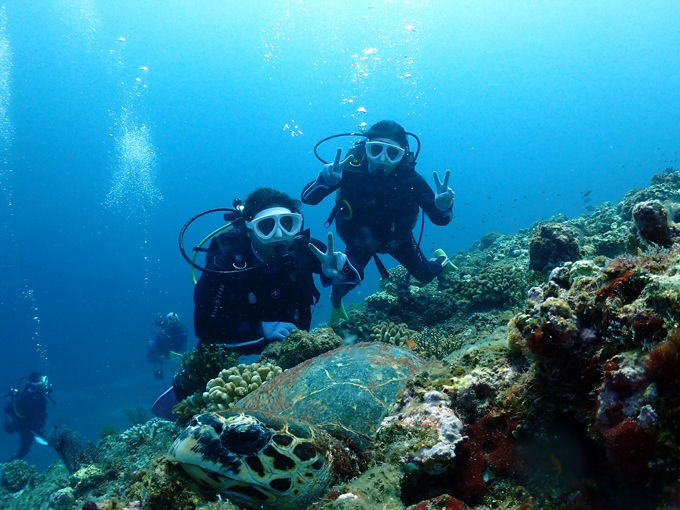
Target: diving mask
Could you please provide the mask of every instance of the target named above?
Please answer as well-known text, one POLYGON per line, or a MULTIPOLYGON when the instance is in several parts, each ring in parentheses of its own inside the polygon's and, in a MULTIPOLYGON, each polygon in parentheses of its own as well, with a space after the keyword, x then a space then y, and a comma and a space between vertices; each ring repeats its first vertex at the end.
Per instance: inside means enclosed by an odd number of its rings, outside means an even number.
POLYGON ((37 382, 30 382, 31 387, 37 392, 41 393, 48 394, 52 391, 52 385, 49 383, 47 375, 41 377, 41 379, 37 382))
POLYGON ((377 140, 367 141, 365 145, 366 149, 366 156, 370 164, 374 166, 395 167, 398 165, 406 153, 406 149, 395 144, 392 140, 382 139, 375 139, 377 140))
POLYGON ((292 240, 297 233, 302 229, 303 217, 300 213, 294 213, 287 209, 282 207, 273 207, 259 212, 251 221, 246 221, 246 225, 260 241, 264 243, 283 240, 292 240))

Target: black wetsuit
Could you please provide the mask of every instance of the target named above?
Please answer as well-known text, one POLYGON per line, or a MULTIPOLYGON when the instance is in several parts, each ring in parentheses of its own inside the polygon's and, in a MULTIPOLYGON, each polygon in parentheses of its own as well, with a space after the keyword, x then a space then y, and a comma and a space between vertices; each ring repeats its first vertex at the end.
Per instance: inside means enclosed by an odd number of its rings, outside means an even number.
POLYGON ((262 264, 256 256, 243 227, 234 227, 212 240, 206 257, 208 269, 232 272, 228 274, 204 272, 196 285, 194 295, 194 325, 199 347, 204 344, 221 343, 234 346, 237 352, 243 355, 260 353, 267 344, 263 337, 262 322, 287 322, 295 324, 300 330, 310 330, 312 309, 320 294, 314 284, 313 273, 320 274, 324 285, 330 284, 321 271, 321 263, 307 246, 310 241, 325 253, 326 245, 315 239, 310 239, 309 230, 299 233, 290 249, 269 264, 262 264))
POLYGON ((46 408, 46 399, 45 394, 34 390, 29 383, 21 392, 12 393, 6 398, 4 410, 5 414, 4 428, 7 433, 13 434, 18 432, 20 437, 20 448, 17 453, 8 460, 23 459, 28 453, 34 441, 34 432, 41 434, 47 417, 46 408))
MULTIPOLYGON (((325 197, 337 190, 335 207, 334 211, 338 234, 346 245, 346 255, 353 266, 363 275, 363 270, 375 253, 389 253, 418 280, 427 283, 442 272, 443 266, 439 261, 426 259, 416 242, 412 233, 417 221, 419 210, 423 210, 430 220, 436 225, 445 226, 453 219, 453 205, 443 212, 435 206, 435 194, 422 176, 416 172, 414 163, 402 162, 388 175, 368 173, 368 163, 362 153, 357 154, 358 165, 345 167, 340 183, 331 186, 325 183, 321 174, 304 188, 301 197, 303 203, 313 205, 320 203, 325 197)), ((342 296, 353 287, 348 285, 334 287, 334 296, 338 287, 342 296)))
POLYGON ((179 352, 184 352, 187 346, 188 332, 186 327, 180 321, 168 321, 164 319, 156 322, 161 328, 156 335, 155 339, 149 342, 149 346, 147 352, 147 361, 153 364, 162 365, 164 359, 168 359, 170 351, 179 352))

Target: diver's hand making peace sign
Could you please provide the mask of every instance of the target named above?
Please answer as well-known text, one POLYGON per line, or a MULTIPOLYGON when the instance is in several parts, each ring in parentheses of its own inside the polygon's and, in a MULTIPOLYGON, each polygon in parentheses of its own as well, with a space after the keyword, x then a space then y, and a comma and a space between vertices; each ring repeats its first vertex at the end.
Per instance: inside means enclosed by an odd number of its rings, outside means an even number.
POLYGON ((435 190, 435 205, 439 210, 444 211, 452 206, 454 199, 454 192, 448 185, 451 171, 447 169, 444 178, 443 182, 440 182, 437 171, 433 171, 433 175, 436 187, 435 190))
POLYGON ((334 251, 334 242, 332 232, 328 232, 328 240, 326 253, 324 253, 311 243, 308 244, 309 248, 322 264, 322 271, 325 276, 331 280, 332 284, 345 283, 349 281, 354 281, 359 279, 359 275, 354 268, 349 262, 345 253, 334 251))
POLYGON ((335 185, 339 183, 342 178, 343 170, 347 165, 353 156, 350 154, 342 161, 340 161, 342 153, 342 149, 338 147, 335 158, 333 163, 324 165, 321 173, 324 181, 329 185, 335 185))

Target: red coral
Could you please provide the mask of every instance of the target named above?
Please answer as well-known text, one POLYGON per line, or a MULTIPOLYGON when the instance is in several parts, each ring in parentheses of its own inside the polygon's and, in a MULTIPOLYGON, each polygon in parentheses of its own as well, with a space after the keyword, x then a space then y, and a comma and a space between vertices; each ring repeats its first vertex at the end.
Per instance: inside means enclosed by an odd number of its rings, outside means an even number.
POLYGON ((613 359, 610 359, 604 363, 603 368, 604 373, 604 377, 610 377, 612 372, 619 370, 619 362, 613 359))
POLYGON ((608 459, 624 474, 632 476, 642 475, 646 470, 648 462, 653 459, 656 452, 656 442, 654 436, 640 427, 632 418, 628 418, 614 428, 603 432, 608 459))
POLYGON ((411 508, 411 510, 466 510, 467 508, 463 502, 452 497, 446 494, 421 502, 411 508))
POLYGON ((482 475, 486 467, 486 458, 479 444, 466 441, 456 446, 456 460, 455 465, 451 473, 450 481, 452 488, 451 492, 464 501, 468 502, 483 495, 486 488, 482 475))
POLYGON ((651 379, 656 381, 661 385, 667 385, 678 382, 680 375, 680 328, 676 328, 669 333, 667 339, 654 347, 645 363, 645 367, 651 379))
POLYGON ((653 314, 645 314, 632 323, 632 328, 635 333, 635 337, 638 342, 649 340, 649 341, 658 342, 662 340, 667 335, 667 331, 664 327, 664 320, 653 314))
POLYGON ((628 270, 615 278, 611 282, 596 293, 597 300, 606 302, 617 297, 621 299, 626 303, 632 302, 640 295, 647 282, 642 278, 637 277, 634 270, 628 270))
POLYGON ((518 422, 507 413, 503 414, 486 414, 478 421, 470 425, 467 430, 468 440, 457 447, 455 464, 451 474, 452 493, 467 503, 484 494, 486 487, 482 477, 488 465, 497 475, 506 476, 517 475, 523 468, 523 464, 518 457, 516 442, 511 433, 517 428, 518 422))
POLYGON ((565 332, 559 332, 551 322, 545 322, 536 329, 536 331, 527 338, 527 346, 532 353, 548 359, 559 358, 562 354, 564 346, 570 346, 573 334, 571 331, 565 332))

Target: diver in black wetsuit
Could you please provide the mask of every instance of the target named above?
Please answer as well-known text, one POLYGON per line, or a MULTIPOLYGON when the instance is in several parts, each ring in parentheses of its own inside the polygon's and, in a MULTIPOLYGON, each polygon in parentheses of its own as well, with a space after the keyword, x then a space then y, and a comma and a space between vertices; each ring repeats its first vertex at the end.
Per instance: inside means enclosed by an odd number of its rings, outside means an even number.
MULTIPOLYGON (((428 260, 419 247, 412 233, 420 208, 434 224, 444 226, 452 220, 454 193, 448 185, 450 174, 448 169, 442 183, 435 171, 436 194, 422 176, 416 172, 413 156, 409 150, 407 134, 402 126, 392 121, 381 121, 372 126, 365 134, 367 139, 356 144, 344 160, 340 161, 342 150, 338 149, 334 163, 325 165, 316 180, 306 185, 302 193, 302 203, 316 205, 337 189, 334 217, 337 222, 337 232, 346 245, 347 258, 363 277, 363 270, 374 254, 389 253, 418 280, 425 283, 454 268, 442 250, 435 251, 436 258, 428 260)), ((331 324, 346 317, 341 299, 356 285, 346 284, 333 285, 331 298, 332 307, 331 324)))
POLYGON ((147 361, 152 364, 157 365, 162 365, 164 360, 168 359, 171 352, 181 353, 185 351, 187 347, 188 332, 186 327, 179 321, 179 317, 176 313, 170 312, 164 317, 160 317, 151 325, 159 328, 155 334, 155 338, 149 342, 147 353, 147 361))
POLYGON ((333 252, 332 233, 328 238, 328 251, 324 244, 310 237, 309 230, 303 230, 303 217, 299 210, 300 202, 272 188, 261 188, 251 193, 245 202, 243 212, 245 223, 221 234, 212 240, 206 256, 206 268, 229 272, 220 274, 205 271, 200 278, 194 292, 194 325, 199 344, 222 343, 235 348, 238 353, 244 355, 260 353, 268 343, 285 338, 294 329, 308 330, 311 324, 311 310, 320 295, 314 284, 313 274, 319 274, 323 285, 328 286, 344 281, 359 282, 358 274, 341 252, 333 252))
POLYGON ((50 396, 52 387, 47 378, 38 372, 33 372, 28 377, 28 382, 22 391, 17 388, 11 389, 6 397, 4 408, 5 415, 4 426, 5 431, 10 434, 19 433, 20 441, 20 447, 17 453, 10 458, 8 462, 17 459, 23 459, 28 453, 35 439, 46 444, 43 436, 42 430, 45 425, 47 415, 46 411, 47 397, 54 402, 50 396))
MULTIPOLYGON (((313 274, 319 274, 324 286, 336 285, 342 282, 359 283, 359 274, 348 261, 345 254, 333 250, 333 235, 328 233, 328 246, 310 237, 310 231, 303 229, 303 217, 299 210, 300 202, 282 192, 269 188, 260 188, 250 194, 243 205, 242 217, 232 222, 228 229, 212 239, 207 251, 204 271, 197 283, 194 293, 194 328, 199 341, 198 346, 217 343, 230 347, 243 356, 262 353, 267 344, 285 339, 294 329, 309 330, 311 323, 312 309, 320 294, 314 284, 313 274)), ((173 386, 158 399, 151 410, 156 415, 173 421, 172 406, 189 394, 174 379, 173 386)))

